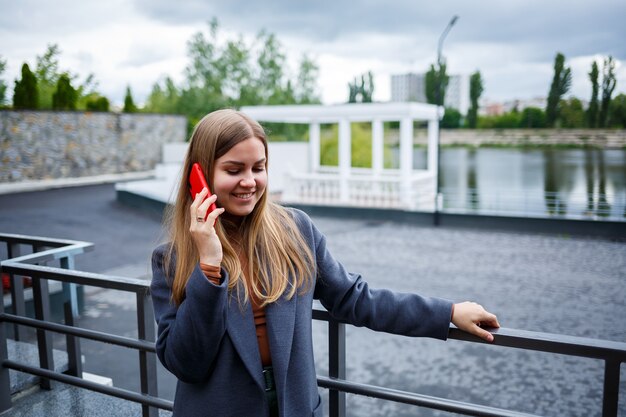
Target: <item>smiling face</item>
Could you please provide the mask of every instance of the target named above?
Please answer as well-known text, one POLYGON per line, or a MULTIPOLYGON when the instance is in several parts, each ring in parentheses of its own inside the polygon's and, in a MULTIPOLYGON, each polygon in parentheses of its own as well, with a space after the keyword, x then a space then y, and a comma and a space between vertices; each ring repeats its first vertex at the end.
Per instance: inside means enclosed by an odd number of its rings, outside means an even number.
POLYGON ((251 213, 265 191, 267 183, 266 157, 264 144, 259 138, 251 137, 240 142, 215 161, 213 176, 213 191, 217 196, 217 204, 226 210, 226 214, 236 217, 246 216, 251 213))

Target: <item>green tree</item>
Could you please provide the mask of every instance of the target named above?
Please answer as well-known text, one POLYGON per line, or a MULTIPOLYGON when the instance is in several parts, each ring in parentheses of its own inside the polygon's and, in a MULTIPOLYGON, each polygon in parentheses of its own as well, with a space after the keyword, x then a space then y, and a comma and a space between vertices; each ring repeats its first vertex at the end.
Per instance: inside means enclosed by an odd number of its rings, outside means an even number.
MULTIPOLYGON (((6 94, 7 86, 4 81, 4 80, 0 79, 0 108, 4 106, 6 98, 6 94)), ((4 72, 6 67, 6 61, 1 59, 1 55, 0 58, 0 75, 1 77, 4 72)))
POLYGON ((566 100, 562 100, 560 104, 561 114, 561 126, 565 128, 581 128, 585 126, 585 121, 586 117, 584 109, 581 101, 574 97, 570 97, 572 98, 566 100))
POLYGON ((592 93, 587 113, 588 126, 592 128, 597 128, 599 123, 599 106, 598 99, 599 85, 598 81, 599 75, 599 71, 597 63, 593 61, 591 70, 588 74, 592 85, 592 93))
POLYGON ((476 70, 470 77, 470 108, 467 115, 467 126, 470 128, 476 128, 477 124, 478 118, 479 99, 482 94, 484 88, 483 83, 480 72, 476 70))
MULTIPOLYGON (((233 39, 219 39, 219 23, 214 17, 208 24, 208 33, 200 32, 194 34, 187 43, 189 61, 185 69, 185 80, 178 86, 169 78, 154 84, 151 92, 146 101, 145 111, 183 114, 187 116, 190 128, 208 112, 225 107, 238 108, 245 105, 306 103, 319 102, 317 84, 318 68, 315 62, 303 55, 297 77, 290 78, 285 70, 287 62, 286 55, 281 44, 276 36, 266 31, 261 31, 254 42, 247 43, 241 35, 233 39)), ((270 126, 278 135, 286 132, 284 126, 270 126)))
POLYGON ((174 82, 170 77, 166 77, 163 82, 163 86, 158 82, 154 84, 151 92, 146 101, 144 109, 146 112, 176 114, 180 113, 179 106, 179 102, 181 98, 181 92, 176 86, 174 82))
POLYGON ((130 86, 127 86, 124 102, 124 106, 123 111, 125 113, 134 113, 138 110, 133 100, 131 91, 130 86))
POLYGON ((298 103, 303 104, 307 104, 320 103, 320 98, 318 94, 319 90, 317 85, 317 81, 319 74, 319 67, 310 57, 304 54, 300 61, 296 87, 295 85, 295 96, 298 103))
POLYGON ((24 63, 21 72, 22 77, 21 80, 16 80, 15 85, 13 99, 13 107, 16 109, 37 109, 38 98, 37 81, 36 76, 31 71, 28 64, 24 63))
POLYGON ((520 116, 519 125, 520 128, 546 128, 546 117, 545 113, 542 109, 535 107, 528 107, 523 109, 520 116))
POLYGON ((260 72, 257 83, 258 83, 259 94, 262 102, 270 104, 279 104, 285 96, 286 82, 283 86, 284 75, 283 70, 285 66, 286 58, 286 54, 282 51, 281 46, 274 34, 263 31, 259 34, 259 38, 264 40, 264 44, 257 61, 260 72))
POLYGON ((609 126, 619 128, 626 128, 626 94, 621 93, 611 100, 609 115, 609 126))
POLYGON ((443 106, 445 105, 445 94, 449 80, 449 76, 447 74, 447 67, 445 63, 443 63, 435 68, 435 65, 431 64, 429 71, 425 74, 425 90, 427 103, 436 104, 443 106))
POLYGON ((76 105, 78 97, 77 91, 73 88, 68 74, 62 74, 58 79, 56 91, 53 93, 52 102, 52 108, 55 110, 76 110, 76 105))
POLYGON ((565 66, 565 56, 558 52, 555 58, 553 79, 548 96, 546 111, 546 117, 547 125, 551 127, 556 126, 559 118, 559 104, 562 98, 569 90, 571 83, 571 68, 565 66))
POLYGON ((57 83, 61 75, 59 72, 59 60, 60 50, 57 44, 49 44, 43 55, 37 56, 36 71, 35 71, 38 82, 38 106, 42 109, 53 109, 53 95, 57 89, 57 83))
POLYGON ((615 69, 615 63, 611 55, 610 57, 604 59, 602 74, 602 95, 599 119, 599 123, 601 127, 608 127, 609 105, 610 107, 611 97, 616 86, 616 79, 614 71, 615 69))
POLYGON ((96 89, 97 83, 93 74, 89 74, 82 83, 78 81, 79 76, 67 71, 60 72, 59 58, 61 53, 59 46, 56 44, 49 44, 43 55, 37 57, 36 75, 38 82, 38 108, 45 109, 50 109, 54 108, 53 101, 53 95, 57 92, 59 78, 65 73, 76 91, 76 109, 86 109, 86 105, 90 95, 97 94, 96 89))

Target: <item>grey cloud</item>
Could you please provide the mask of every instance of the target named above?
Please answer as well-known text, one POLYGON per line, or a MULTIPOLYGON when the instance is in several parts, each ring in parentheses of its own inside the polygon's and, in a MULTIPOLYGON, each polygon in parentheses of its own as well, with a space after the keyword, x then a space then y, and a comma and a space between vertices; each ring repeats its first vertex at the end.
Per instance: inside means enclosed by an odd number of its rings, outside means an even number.
POLYGON ((354 32, 373 32, 414 36, 427 31, 435 42, 453 14, 458 14, 460 19, 450 36, 450 41, 485 42, 536 43, 536 58, 543 60, 553 56, 556 51, 565 51, 574 56, 602 53, 612 54, 619 59, 626 59, 626 48, 623 41, 626 37, 623 20, 626 15, 626 2, 619 0, 599 0, 592 2, 581 0, 524 1, 518 0, 491 0, 468 2, 445 0, 436 4, 411 1, 389 1, 359 0, 355 1, 327 0, 296 2, 289 0, 274 0, 259 2, 240 0, 210 3, 202 1, 172 2, 168 0, 135 0, 136 9, 154 19, 181 24, 208 20, 216 16, 224 26, 242 32, 256 32, 263 28, 280 35, 297 35, 321 41, 331 41, 354 32))

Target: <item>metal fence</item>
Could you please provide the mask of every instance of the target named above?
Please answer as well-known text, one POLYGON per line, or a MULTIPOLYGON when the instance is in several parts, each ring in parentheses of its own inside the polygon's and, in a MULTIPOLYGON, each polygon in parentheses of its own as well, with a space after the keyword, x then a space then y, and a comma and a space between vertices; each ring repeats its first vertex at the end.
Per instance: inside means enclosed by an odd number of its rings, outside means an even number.
MULTIPOLYGON (((16 235, 0 234, 0 241, 7 244, 8 259, 2 262, 2 272, 11 275, 12 291, 12 313, 4 312, 3 301, 0 319, 0 413, 11 408, 10 369, 40 376, 42 389, 51 389, 50 380, 57 381, 142 404, 142 416, 158 416, 158 409, 172 410, 173 402, 158 398, 156 371, 155 328, 152 306, 148 291, 149 283, 143 280, 102 275, 71 270, 74 256, 92 248, 90 243, 16 235), (74 327, 74 315, 76 299, 69 290, 71 285, 85 285, 136 293, 138 339, 74 327), (83 379, 80 358, 80 337, 137 350, 140 367, 141 392, 106 386, 83 379), (7 359, 7 337, 4 323, 11 323, 15 326, 28 326, 36 329, 40 366, 36 367, 7 359), (48 280, 62 282, 64 287, 64 324, 50 322, 48 280), (66 335, 69 367, 65 373, 55 372, 52 359, 51 331, 66 335), (24 275, 32 278, 35 319, 24 317, 24 301, 18 293, 24 275), (21 245, 31 246, 32 253, 12 258, 21 245), (41 265, 59 260, 60 268, 41 265)), ((346 380, 345 324, 332 319, 326 311, 314 310, 312 318, 329 322, 329 377, 317 376, 318 386, 329 389, 329 403, 330 417, 342 417, 346 415, 346 392, 407 404, 475 416, 530 416, 530 414, 396 390, 346 380)), ((538 351, 603 360, 605 364, 602 417, 617 417, 620 374, 620 365, 626 361, 626 343, 501 328, 493 331, 494 341, 491 345, 538 351)), ((487 343, 480 339, 452 327, 448 339, 477 343, 487 343)))
POLYGON ((474 188, 459 189, 455 188, 443 188, 441 192, 443 197, 443 212, 457 213, 525 217, 584 219, 625 221, 626 217, 626 193, 588 193, 576 191, 560 192, 531 190, 525 191, 516 191, 500 189, 494 189, 484 192, 474 188))

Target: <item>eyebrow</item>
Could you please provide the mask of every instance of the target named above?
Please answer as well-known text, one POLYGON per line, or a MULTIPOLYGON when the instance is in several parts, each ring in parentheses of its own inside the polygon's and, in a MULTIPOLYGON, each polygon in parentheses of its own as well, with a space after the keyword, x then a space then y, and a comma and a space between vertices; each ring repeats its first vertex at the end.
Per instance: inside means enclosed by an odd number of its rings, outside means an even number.
MULTIPOLYGON (((242 162, 232 160, 222 161, 222 165, 230 164, 231 165, 241 166, 245 166, 246 164, 242 162)), ((255 165, 266 162, 266 158, 263 158, 252 164, 255 165)))

